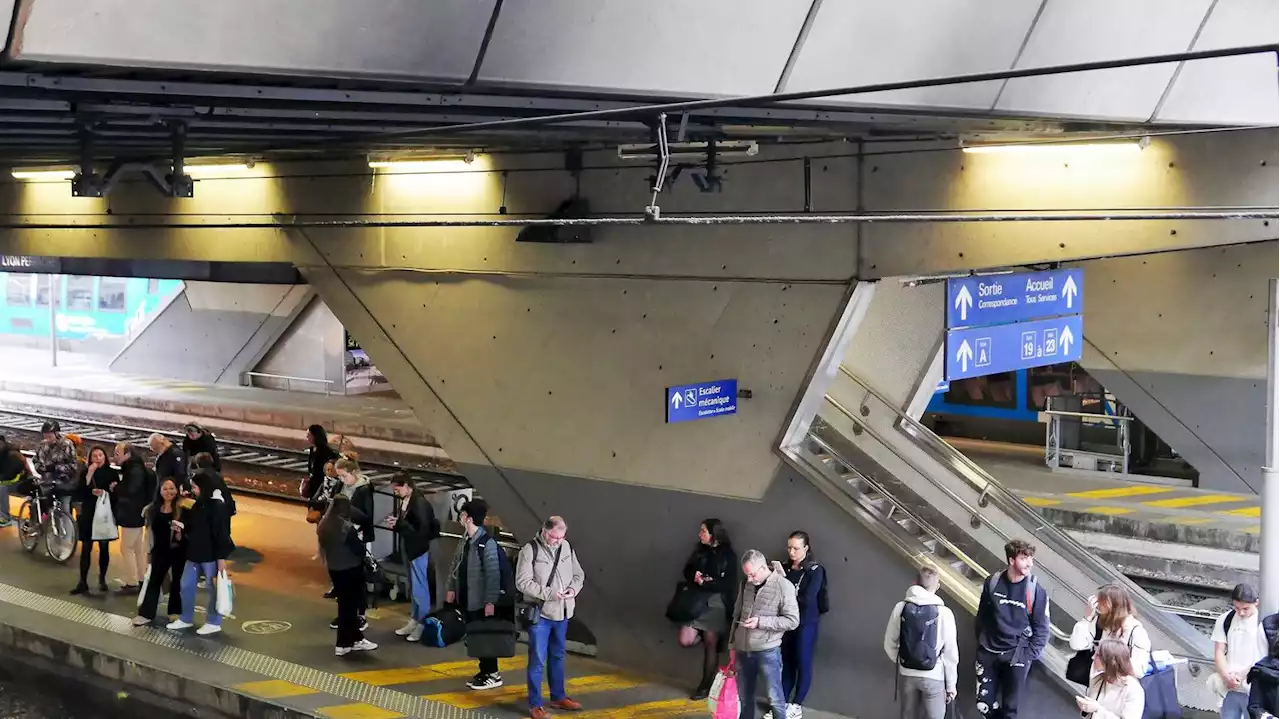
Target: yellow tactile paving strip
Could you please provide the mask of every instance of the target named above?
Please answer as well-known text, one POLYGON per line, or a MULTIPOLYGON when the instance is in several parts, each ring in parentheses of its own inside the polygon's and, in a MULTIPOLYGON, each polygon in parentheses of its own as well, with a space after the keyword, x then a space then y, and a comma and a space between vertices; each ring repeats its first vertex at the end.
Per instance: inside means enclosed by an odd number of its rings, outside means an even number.
MULTIPOLYGON (((1052 508, 1091 514, 1149 520, 1187 526, 1194 526, 1257 534, 1259 526, 1249 520, 1257 520, 1261 514, 1258 497, 1241 494, 1214 492, 1183 487, 1158 486, 1136 482, 1129 484, 1117 482, 1116 486, 1098 487, 1076 491, 1051 492, 1019 490, 1018 495, 1031 507, 1052 508)), ((1064 482, 1064 488, 1070 488, 1072 483, 1064 482)))

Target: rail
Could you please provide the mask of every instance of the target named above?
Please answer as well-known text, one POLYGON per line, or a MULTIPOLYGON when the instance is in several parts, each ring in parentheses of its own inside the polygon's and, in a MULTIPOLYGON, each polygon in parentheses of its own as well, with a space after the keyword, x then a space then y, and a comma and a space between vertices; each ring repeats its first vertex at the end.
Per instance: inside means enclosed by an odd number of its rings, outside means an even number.
POLYGON ((1095 462, 1095 469, 1081 468, 1085 471, 1098 471, 1096 462, 1113 465, 1118 464, 1119 474, 1125 477, 1129 476, 1130 442, 1130 423, 1134 417, 1123 415, 1108 415, 1059 410, 1052 410, 1051 405, 1042 412, 1050 418, 1046 428, 1045 451, 1045 462, 1047 467, 1053 471, 1058 471, 1062 468, 1064 457, 1070 455, 1074 459, 1078 457, 1093 458, 1095 462), (1117 428, 1117 454, 1071 449, 1064 450, 1062 446, 1063 433, 1062 422, 1064 418, 1087 420, 1101 420, 1117 428))
POLYGON ((1123 415, 1114 415, 1068 411, 1047 409, 1042 411, 1042 414, 1065 417, 1073 417, 1085 419, 1101 419, 1109 422, 1113 421, 1130 422, 1134 420, 1134 417, 1123 415))
POLYGON ((252 386, 252 378, 282 379, 286 381, 286 385, 287 391, 292 391, 292 382, 296 381, 301 382, 322 384, 327 397, 331 393, 330 386, 335 383, 332 380, 302 377, 251 371, 241 372, 242 382, 242 386, 252 386))
MULTIPOLYGON (((1176 622, 1171 620, 1164 607, 1151 600, 1147 593, 1112 565, 1103 562, 997 482, 979 466, 889 401, 841 365, 840 372, 896 415, 898 428, 944 466, 949 468, 979 493, 979 507, 994 506, 1029 531, 1074 566, 1096 578, 1105 579, 1097 584, 1116 583, 1127 588, 1138 606, 1147 610, 1141 613, 1148 622, 1163 634, 1177 641, 1181 648, 1196 651, 1194 655, 1181 654, 1188 660, 1203 662, 1207 656, 1203 650, 1204 638, 1180 618, 1176 622)), ((952 491, 872 431, 861 418, 855 417, 841 406, 840 411, 854 419, 868 433, 929 482, 949 496, 956 496, 952 491)), ((1038 568, 1053 578, 1084 604, 1089 596, 1042 566, 1038 568)), ((1009 538, 997 527, 977 513, 978 519, 999 537, 1009 538)), ((971 508, 966 501, 961 506, 971 508)))

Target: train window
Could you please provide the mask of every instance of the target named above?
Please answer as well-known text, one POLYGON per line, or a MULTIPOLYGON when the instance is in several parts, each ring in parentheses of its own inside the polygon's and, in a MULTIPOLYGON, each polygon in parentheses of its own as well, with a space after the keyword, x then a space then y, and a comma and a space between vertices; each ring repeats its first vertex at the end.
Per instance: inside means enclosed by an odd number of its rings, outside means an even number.
POLYGON ((67 276, 66 281, 66 301, 68 310, 92 311, 93 307, 94 293, 94 276, 67 276))
POLYGON ((158 293, 160 289, 160 280, 155 278, 149 278, 147 281, 147 289, 146 291, 148 295, 154 295, 158 293))
POLYGON ((47 275, 42 275, 37 278, 36 305, 38 306, 45 307, 49 306, 49 298, 51 286, 55 287, 54 294, 56 298, 56 307, 63 307, 63 300, 61 290, 62 285, 61 278, 57 276, 47 275), (53 284, 56 280, 57 284, 53 284))
POLYGON ((1026 398, 1026 409, 1036 411, 1043 411, 1046 407, 1047 398, 1072 393, 1072 377, 1073 363, 1062 363, 1052 365, 1030 368, 1027 372, 1027 380, 1028 390, 1026 398))
POLYGON ((127 279, 122 278, 100 277, 98 306, 99 310, 110 312, 123 312, 126 308, 127 279))
POLYGON ((945 402, 959 405, 982 406, 1012 409, 1017 409, 1016 386, 1015 373, 1007 372, 988 376, 977 377, 953 381, 945 395, 945 402))
POLYGON ((10 307, 29 307, 31 303, 31 297, 35 279, 33 275, 21 273, 8 273, 6 287, 6 305, 10 307))

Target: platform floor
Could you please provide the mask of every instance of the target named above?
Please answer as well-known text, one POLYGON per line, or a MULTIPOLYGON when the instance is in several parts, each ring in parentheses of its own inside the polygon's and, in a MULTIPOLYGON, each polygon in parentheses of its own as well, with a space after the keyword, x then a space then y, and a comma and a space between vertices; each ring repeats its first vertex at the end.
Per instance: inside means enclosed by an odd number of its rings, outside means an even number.
POLYGON ((1255 535, 1260 531, 1260 500, 1258 496, 1155 483, 1136 475, 1125 478, 1118 475, 1084 475, 1074 472, 1054 472, 1045 465, 1043 448, 948 437, 947 441, 987 471, 992 477, 1014 491, 1030 505, 1039 508, 1053 508, 1089 514, 1255 535))
POLYGON ((429 430, 421 425, 407 404, 398 398, 362 395, 347 396, 212 384, 120 374, 89 366, 55 367, 26 360, 23 353, 0 352, 0 391, 10 403, 32 396, 53 406, 68 402, 89 403, 107 408, 118 407, 122 413, 139 410, 297 430, 319 422, 334 432, 354 436, 438 447, 438 443, 429 430))
MULTIPOLYGON (((408 643, 392 634, 406 620, 406 604, 386 604, 371 612, 369 638, 381 645, 377 651, 340 658, 333 655, 333 635, 327 626, 334 613, 334 603, 321 598, 329 583, 317 560, 313 526, 304 523, 299 507, 245 496, 239 499, 233 530, 239 549, 229 565, 237 589, 235 617, 224 622, 224 633, 206 640, 191 633, 178 636, 159 628, 133 629, 126 620, 135 614, 136 598, 119 595, 71 597, 67 594, 76 581, 78 556, 60 566, 38 550, 30 556, 21 550, 13 528, 0 531, 0 621, 10 613, 35 611, 59 630, 74 633, 65 622, 80 621, 89 625, 85 639, 110 643, 112 652, 130 651, 152 662, 172 663, 188 675, 313 714, 338 719, 389 719, 402 716, 453 717, 485 716, 506 719, 527 715, 522 655, 502 663, 506 685, 497 691, 473 692, 463 685, 476 671, 461 645, 440 649, 408 643)), ((672 685, 664 680, 639 676, 602 662, 572 655, 568 659, 569 693, 586 707, 572 716, 588 719, 645 719, 705 715, 706 703, 687 700, 688 687, 672 685)), ((117 577, 121 566, 114 554, 108 581, 117 577)), ((806 710, 806 717, 831 719, 834 715, 806 710)), ((200 592, 197 602, 207 602, 207 593, 200 592)))

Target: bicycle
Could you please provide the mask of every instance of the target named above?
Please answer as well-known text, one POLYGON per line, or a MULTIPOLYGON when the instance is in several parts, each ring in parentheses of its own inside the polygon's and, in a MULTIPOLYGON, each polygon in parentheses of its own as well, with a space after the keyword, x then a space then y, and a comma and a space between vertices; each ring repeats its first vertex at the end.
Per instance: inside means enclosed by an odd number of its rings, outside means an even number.
POLYGON ((58 563, 66 563, 75 552, 78 540, 78 530, 64 497, 58 495, 53 484, 40 483, 27 497, 18 513, 18 537, 23 550, 33 553, 43 535, 48 556, 58 563))

